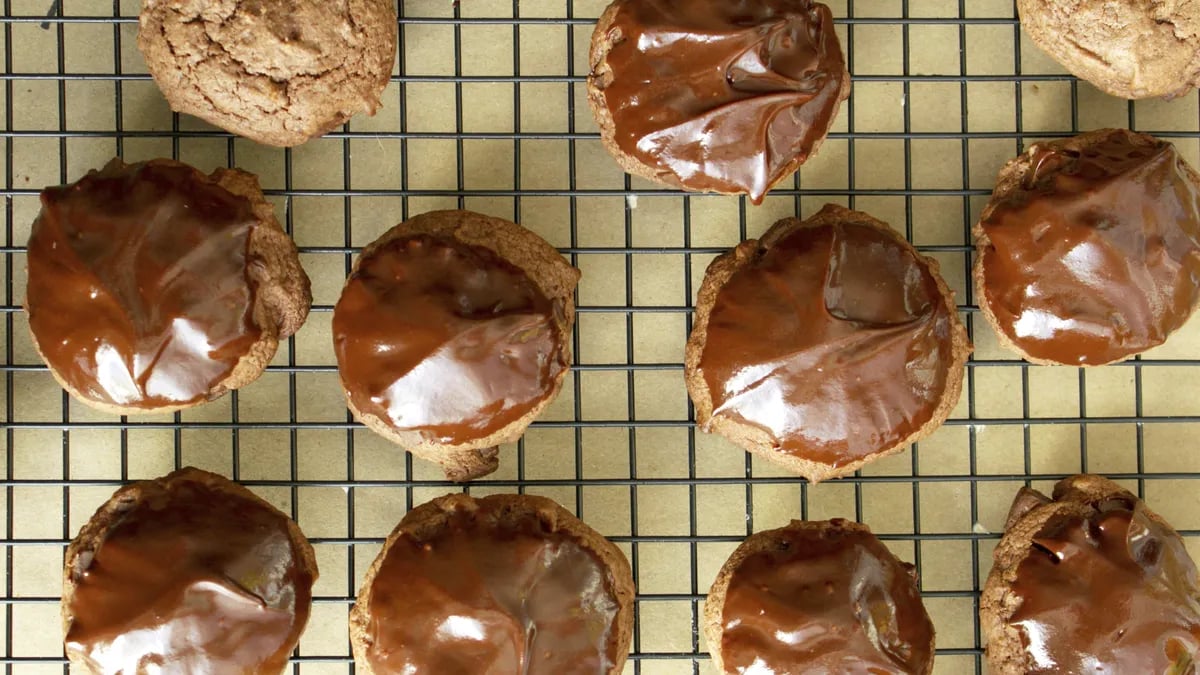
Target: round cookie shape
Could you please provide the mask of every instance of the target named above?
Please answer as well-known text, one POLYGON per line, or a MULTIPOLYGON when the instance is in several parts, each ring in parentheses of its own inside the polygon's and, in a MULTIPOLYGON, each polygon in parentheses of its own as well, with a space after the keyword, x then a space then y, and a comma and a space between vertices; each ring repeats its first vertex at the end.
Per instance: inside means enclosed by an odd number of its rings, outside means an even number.
POLYGON ((1129 99, 1182 96, 1200 84, 1200 3, 1195 0, 1122 0, 1103 2, 1095 0, 1018 0, 1017 4, 1022 26, 1035 43, 1071 73, 1113 96, 1129 99))
POLYGON ((999 675, 1072 672, 1189 674, 1200 655, 1200 588, 1195 567, 1179 534, 1133 495, 1099 476, 1075 476, 1057 484, 1052 499, 1026 488, 1016 497, 1004 537, 996 549, 994 566, 981 599, 981 623, 988 640, 987 654, 991 670, 999 675))
POLYGON ((633 621, 633 581, 629 566, 619 549, 549 499, 524 495, 495 495, 479 499, 456 493, 422 505, 404 517, 369 570, 351 614, 351 639, 357 666, 369 675, 398 675, 402 673, 524 673, 531 675, 608 675, 620 672, 628 653, 633 621))
POLYGON ((974 277, 981 310, 1006 345, 1034 363, 1093 366, 1122 360, 1161 344, 1190 317, 1200 297, 1200 178, 1169 143, 1127 130, 1099 130, 1064 140, 1035 144, 1003 168, 996 188, 975 229, 977 254, 974 277))
POLYGON ((339 371, 350 409, 368 426, 415 453, 442 464, 452 479, 464 480, 491 472, 497 465, 497 445, 517 439, 535 416, 556 396, 569 369, 574 308, 572 296, 579 275, 550 244, 516 224, 464 211, 443 211, 420 215, 387 232, 360 255, 333 313, 333 336, 339 371))
POLYGON ((279 341, 296 332, 305 319, 311 300, 308 280, 300 266, 295 246, 279 225, 252 174, 219 168, 210 177, 187 165, 165 159, 127 165, 115 159, 100 171, 93 171, 72 185, 44 189, 41 210, 28 240, 26 306, 35 346, 61 385, 79 400, 99 409, 120 414, 167 412, 200 404, 255 380, 275 353, 279 341))
POLYGON ((785 219, 775 224, 760 240, 749 240, 711 263, 701 288, 685 360, 685 378, 702 429, 719 433, 733 442, 815 482, 851 473, 870 460, 902 450, 943 423, 960 395, 963 366, 971 349, 950 291, 939 275, 936 262, 924 257, 886 224, 860 213, 829 204, 809 220, 785 219))
POLYGON ((292 520, 246 489, 214 474, 189 468, 156 480, 134 483, 122 489, 102 506, 67 549, 63 606, 66 654, 81 671, 104 675, 141 672, 155 663, 173 672, 281 674, 307 622, 317 569, 313 550, 292 520))
POLYGON ((327 133, 359 113, 375 114, 395 60, 398 29, 395 3, 387 0, 145 0, 139 22, 138 44, 150 72, 174 111, 190 114, 233 133, 267 145, 291 147, 327 133))
POLYGON ((748 195, 759 204, 770 188, 794 172, 819 147, 850 88, 850 78, 828 6, 809 0, 615 0, 601 16, 592 39, 588 85, 589 100, 605 145, 627 173, 688 190, 748 195))
POLYGON ((932 671, 935 631, 918 592, 915 567, 899 561, 864 525, 837 519, 830 521, 793 521, 789 526, 749 536, 724 565, 705 603, 705 635, 718 672, 829 675, 856 673, 924 675, 932 671))

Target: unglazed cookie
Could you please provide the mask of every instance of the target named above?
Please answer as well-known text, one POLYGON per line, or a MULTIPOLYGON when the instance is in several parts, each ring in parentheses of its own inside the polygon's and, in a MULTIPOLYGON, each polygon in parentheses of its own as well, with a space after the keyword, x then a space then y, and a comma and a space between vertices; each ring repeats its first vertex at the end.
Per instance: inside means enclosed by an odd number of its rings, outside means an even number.
POLYGON ((1058 482, 1051 498, 1026 488, 1017 493, 1004 535, 994 552, 994 564, 983 591, 980 612, 991 672, 1001 675, 1068 673, 1143 673, 1149 675, 1189 675, 1195 672, 1195 664, 1200 655, 1200 588, 1195 567, 1179 534, 1132 494, 1100 476, 1080 475, 1058 482))
POLYGON ((933 670, 935 630, 919 595, 915 567, 899 561, 864 525, 836 519, 831 521, 794 521, 787 527, 751 535, 724 564, 705 602, 704 634, 717 671, 733 675, 765 674, 842 675, 846 673, 925 675, 933 670))
POLYGON ((226 130, 267 145, 294 146, 331 131, 358 113, 375 114, 395 61, 398 26, 393 0, 145 0, 140 16, 138 44, 153 77, 174 111, 194 115, 226 130))
POLYGON ((1200 0, 1017 0, 1022 26, 1036 44, 1072 73, 1111 95, 1129 99, 1179 96, 1200 85, 1200 0))
POLYGON ((494 471, 498 464, 498 444, 515 441, 557 394, 569 369, 571 332, 574 321, 573 292, 581 274, 544 240, 514 223, 465 211, 442 211, 423 214, 398 225, 367 247, 357 260, 333 314, 333 338, 340 376, 350 410, 368 427, 419 456, 440 463, 452 480, 468 480, 494 471))
POLYGON ((923 256, 891 228, 865 214, 829 204, 806 222, 791 218, 776 223, 760 240, 748 240, 710 264, 699 292, 693 330, 686 348, 685 377, 700 426, 813 481, 849 474, 873 459, 900 451, 942 425, 959 398, 964 364, 971 348, 950 291, 939 274, 936 262, 923 256))
POLYGON ((808 0, 617 0, 601 15, 592 39, 588 83, 589 100, 606 147, 627 173, 688 190, 748 195, 758 204, 770 188, 791 174, 820 146, 850 89, 850 78, 828 6, 808 0))
POLYGON ((28 242, 26 308, 34 344, 57 380, 72 396, 93 407, 117 414, 170 412, 200 404, 256 380, 275 353, 279 342, 296 332, 306 318, 311 301, 308 279, 300 266, 295 245, 279 225, 253 174, 220 168, 208 176, 180 162, 157 160, 127 165, 115 159, 100 171, 93 171, 74 184, 44 189, 41 209, 28 242))
POLYGON ((1099 365, 1122 360, 1161 344, 1189 319, 1200 297, 1200 178, 1169 143, 1127 130, 1098 130, 1064 140, 1035 144, 1003 168, 993 195, 975 228, 977 251, 974 280, 981 310, 1004 344, 1029 361, 1042 364, 1099 365))
POLYGON ((122 488, 96 512, 67 549, 62 607, 66 652, 72 664, 82 672, 106 675, 145 673, 238 673, 248 675, 273 675, 283 672, 310 614, 312 588, 318 574, 313 550, 292 520, 250 491, 215 474, 189 468, 152 481, 142 481, 122 488))
POLYGON ((618 548, 549 499, 526 495, 494 495, 479 499, 454 493, 411 510, 391 534, 367 574, 350 617, 351 641, 357 667, 367 675, 467 673, 542 675, 613 675, 622 671, 633 631, 634 589, 630 566, 618 548))

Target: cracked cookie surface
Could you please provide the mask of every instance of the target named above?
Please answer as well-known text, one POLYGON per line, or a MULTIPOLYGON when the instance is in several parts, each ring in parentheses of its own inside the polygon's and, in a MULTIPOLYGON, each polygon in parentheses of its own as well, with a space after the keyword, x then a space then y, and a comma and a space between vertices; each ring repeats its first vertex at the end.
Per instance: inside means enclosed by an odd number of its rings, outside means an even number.
POLYGON ((325 134, 361 112, 373 115, 380 106, 380 96, 388 81, 396 53, 397 21, 392 0, 146 0, 140 16, 138 43, 150 71, 174 111, 193 115, 231 132, 268 145, 290 147, 325 134))
POLYGON ((1200 0, 1018 0, 1021 23, 1036 44, 1073 74, 1111 95, 1129 99, 1181 96, 1200 84, 1200 0))

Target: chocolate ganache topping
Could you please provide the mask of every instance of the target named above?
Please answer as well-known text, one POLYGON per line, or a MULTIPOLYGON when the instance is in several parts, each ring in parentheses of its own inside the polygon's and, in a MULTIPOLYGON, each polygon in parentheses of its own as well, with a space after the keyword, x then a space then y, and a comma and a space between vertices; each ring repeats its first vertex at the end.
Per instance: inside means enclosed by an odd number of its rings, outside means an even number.
POLYGON ((185 470, 161 480, 138 483, 139 499, 111 523, 92 554, 82 553, 79 567, 71 572, 75 588, 69 604, 70 621, 66 637, 67 653, 82 658, 95 673, 109 675, 155 672, 180 673, 280 674, 308 619, 314 578, 292 540, 286 516, 271 507, 192 475, 203 473, 185 470))
POLYGON ((712 399, 712 418, 724 417, 767 431, 778 451, 835 467, 861 460, 910 439, 931 421, 950 388, 957 388, 962 363, 954 342, 962 330, 951 304, 926 260, 889 229, 852 219, 862 215, 828 206, 812 222, 780 221, 760 242, 751 260, 734 271, 718 292, 710 314, 699 366, 712 399))
POLYGON ((921 601, 912 566, 900 562, 868 530, 844 529, 836 519, 826 528, 786 528, 778 532, 777 544, 746 557, 731 575, 721 617, 723 628, 721 652, 725 672, 761 675, 841 675, 845 673, 886 673, 921 674, 927 672, 933 657, 933 627, 921 601))
POLYGON ((1039 361, 1070 364, 1099 365, 1120 360, 1160 344, 1189 318, 1200 296, 1200 179, 1190 170, 1171 144, 1124 130, 1107 130, 1061 141, 1034 145, 1010 166, 1011 180, 1002 181, 978 226, 979 248, 977 279, 986 312, 1002 334, 1027 356, 1039 361))
POLYGON ((335 309, 333 324, 335 348, 343 385, 356 408, 403 430, 416 430, 437 443, 461 443, 483 438, 522 418, 553 393, 555 379, 568 367, 565 339, 560 330, 564 308, 559 300, 550 300, 521 269, 485 247, 465 244, 448 237, 423 234, 392 239, 363 253, 335 309))
POLYGON ((58 378, 77 395, 102 405, 144 409, 183 407, 222 392, 220 386, 262 335, 252 318, 256 288, 248 275, 250 235, 257 222, 250 200, 233 194, 192 167, 165 160, 126 165, 116 161, 71 185, 48 188, 41 193, 42 209, 33 226, 28 245, 27 306, 31 330, 39 350, 58 378))
POLYGON ((1141 502, 1130 499, 1114 499, 1098 504, 1089 516, 1060 514, 1051 518, 1033 538, 1029 554, 1018 566, 1011 593, 1020 602, 1008 623, 1019 631, 1032 668, 1029 673, 1085 673, 1167 675, 1189 675, 1195 672, 1195 662, 1200 653, 1200 587, 1197 583, 1197 571, 1179 535, 1148 517, 1141 502))
POLYGON ((447 522, 430 535, 418 537, 407 532, 393 542, 375 576, 371 590, 366 656, 375 675, 418 673, 470 673, 480 675, 607 675, 619 660, 615 622, 619 609, 606 569, 597 556, 570 533, 557 530, 533 516, 514 519, 499 512, 503 507, 484 498, 473 512, 462 510, 451 513, 447 522))
POLYGON ((605 135, 623 153, 641 163, 660 180, 694 190, 747 194, 758 204, 769 189, 807 159, 827 133, 840 104, 849 93, 849 76, 828 6, 808 0, 617 0, 604 15, 612 18, 605 35, 595 36, 609 47, 599 53, 591 77, 595 107, 605 135))

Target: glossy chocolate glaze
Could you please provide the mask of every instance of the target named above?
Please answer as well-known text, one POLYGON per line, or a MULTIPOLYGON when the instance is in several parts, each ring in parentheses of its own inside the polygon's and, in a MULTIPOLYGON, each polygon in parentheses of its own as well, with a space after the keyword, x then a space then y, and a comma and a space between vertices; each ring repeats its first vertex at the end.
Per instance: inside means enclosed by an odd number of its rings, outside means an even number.
POLYGON ((81 396, 98 404, 145 409, 177 407, 203 401, 215 392, 262 335, 252 316, 255 290, 247 274, 249 237, 257 222, 249 200, 231 193, 190 166, 162 160, 123 166, 117 161, 71 185, 48 188, 41 193, 42 207, 28 242, 27 306, 30 326, 40 352, 62 381, 81 396))
POLYGON ((614 624, 619 608, 603 563, 570 533, 553 530, 548 524, 531 517, 507 523, 495 504, 482 499, 476 512, 456 511, 435 535, 418 538, 409 532, 395 540, 372 582, 366 656, 376 675, 419 673, 469 673, 475 675, 607 675, 618 659, 614 624))
POLYGON ((426 234, 397 238, 367 252, 351 276, 336 307, 332 326, 341 380, 358 411, 373 415, 401 430, 415 430, 437 443, 461 443, 481 439, 524 417, 551 394, 555 380, 568 366, 565 341, 561 331, 563 308, 560 300, 550 301, 524 272, 486 248, 426 234))
POLYGON ((933 626, 921 602, 912 566, 901 563, 869 532, 842 529, 835 520, 826 530, 787 528, 779 532, 776 545, 746 557, 731 576, 722 613, 723 629, 721 651, 725 672, 764 675, 841 675, 845 673, 889 673, 925 674, 932 659, 933 626))
POLYGON ((779 451, 838 467, 891 447, 916 432, 932 418, 944 394, 953 357, 953 319, 929 267, 893 234, 867 225, 848 222, 815 226, 796 225, 728 279, 717 295, 707 326, 707 336, 699 364, 713 401, 713 414, 760 428, 770 434, 779 451))
POLYGON ((980 227, 989 244, 981 249, 982 286, 986 303, 1004 335, 1033 359, 1072 364, 1097 365, 1125 358, 1160 344, 1187 320, 1200 296, 1200 188, 1171 144, 1119 129, 1082 148, 1071 140, 1033 145, 1027 153, 1027 164, 1011 189, 997 194, 982 216, 980 227))
POLYGON ((612 75, 598 76, 604 104, 612 116, 616 144, 623 153, 694 190, 747 194, 758 204, 770 187, 804 161, 828 131, 849 76, 828 6, 806 0, 619 0, 607 38, 613 45, 604 62, 612 75))
POLYGON ((1178 535, 1150 519, 1139 501, 1116 499, 1098 505, 1090 516, 1052 516, 1032 540, 1030 554, 1019 564, 1011 593, 1020 603, 1008 623, 1019 631, 1032 666, 1031 673, 1083 673, 1167 675, 1189 675, 1195 672, 1194 662, 1200 655, 1200 588, 1195 567, 1178 535))
POLYGON ((166 481, 140 483, 141 499, 132 509, 118 516, 85 566, 74 572, 75 589, 68 608, 72 619, 65 639, 68 653, 82 657, 97 674, 180 673, 278 674, 282 671, 309 617, 313 578, 291 540, 286 516, 260 503, 202 482, 168 477, 166 481))

